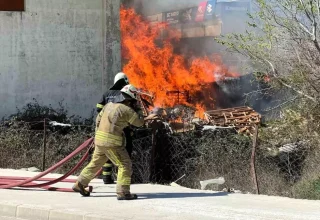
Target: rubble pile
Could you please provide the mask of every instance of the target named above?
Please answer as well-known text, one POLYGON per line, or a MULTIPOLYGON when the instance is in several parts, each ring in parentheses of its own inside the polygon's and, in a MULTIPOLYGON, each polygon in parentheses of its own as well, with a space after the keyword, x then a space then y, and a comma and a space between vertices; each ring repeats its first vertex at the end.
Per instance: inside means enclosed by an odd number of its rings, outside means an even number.
POLYGON ((156 114, 158 116, 156 120, 166 123, 169 125, 171 131, 177 133, 189 131, 194 130, 198 128, 206 128, 212 126, 215 128, 232 128, 236 129, 238 133, 249 135, 253 135, 255 125, 259 124, 261 120, 261 115, 249 107, 244 106, 240 107, 231 108, 223 109, 211 110, 204 112, 204 118, 202 119, 194 117, 196 109, 192 107, 185 105, 175 105, 174 107, 162 108, 154 107, 151 111, 147 110, 154 106, 153 101, 153 96, 147 93, 139 93, 138 99, 145 116, 146 116, 150 113, 156 114))

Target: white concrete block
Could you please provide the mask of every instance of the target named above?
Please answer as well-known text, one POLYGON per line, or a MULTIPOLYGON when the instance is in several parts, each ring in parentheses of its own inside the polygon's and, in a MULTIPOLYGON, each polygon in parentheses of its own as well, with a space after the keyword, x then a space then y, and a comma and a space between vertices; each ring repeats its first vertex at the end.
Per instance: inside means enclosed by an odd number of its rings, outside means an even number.
POLYGON ((90 214, 83 217, 85 218, 82 220, 112 220, 116 219, 111 215, 107 215, 109 214, 105 215, 101 216, 103 215, 91 214, 90 214))
POLYGON ((15 217, 16 215, 17 208, 20 204, 10 202, 6 202, 2 201, 4 202, 1 201, 0 206, 0 216, 2 216, 15 217))
POLYGON ((83 220, 85 215, 88 215, 89 213, 78 211, 80 210, 51 210, 49 216, 48 220, 83 220))
POLYGON ((21 205, 17 207, 16 217, 24 219, 37 220, 48 220, 50 211, 50 208, 46 207, 31 205, 21 205))

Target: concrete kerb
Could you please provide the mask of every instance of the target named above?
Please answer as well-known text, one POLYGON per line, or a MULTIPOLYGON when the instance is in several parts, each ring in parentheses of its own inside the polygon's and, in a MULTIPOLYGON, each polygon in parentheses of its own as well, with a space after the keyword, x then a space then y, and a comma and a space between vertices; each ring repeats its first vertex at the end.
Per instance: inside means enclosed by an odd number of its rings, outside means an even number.
POLYGON ((45 206, 39 206, 26 204, 22 204, 9 202, 0 202, 0 217, 9 217, 20 218, 26 220, 81 220, 108 220, 115 219, 110 216, 108 217, 86 212, 78 211, 80 210, 60 209, 53 209, 49 207, 45 206))
POLYGON ((16 216, 14 217, 25 219, 31 219, 48 220, 51 209, 48 207, 31 205, 27 204, 23 204, 25 205, 21 205, 17 206, 16 216))
POLYGON ((0 205, 0 216, 16 217, 17 211, 17 207, 22 204, 7 202, 1 202, 0 205))
POLYGON ((85 220, 85 216, 91 214, 89 213, 76 210, 70 210, 64 209, 66 210, 51 210, 49 216, 48 220, 77 220, 81 219, 85 220))

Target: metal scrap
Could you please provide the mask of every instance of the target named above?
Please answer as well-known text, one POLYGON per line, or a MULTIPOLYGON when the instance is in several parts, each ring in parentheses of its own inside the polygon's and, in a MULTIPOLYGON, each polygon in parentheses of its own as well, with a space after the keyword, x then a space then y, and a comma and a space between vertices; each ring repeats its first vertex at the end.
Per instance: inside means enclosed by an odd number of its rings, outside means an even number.
POLYGON ((154 96, 148 93, 139 91, 137 95, 137 99, 140 106, 143 112, 143 114, 145 117, 149 115, 149 108, 153 106, 154 104, 153 105, 154 96))

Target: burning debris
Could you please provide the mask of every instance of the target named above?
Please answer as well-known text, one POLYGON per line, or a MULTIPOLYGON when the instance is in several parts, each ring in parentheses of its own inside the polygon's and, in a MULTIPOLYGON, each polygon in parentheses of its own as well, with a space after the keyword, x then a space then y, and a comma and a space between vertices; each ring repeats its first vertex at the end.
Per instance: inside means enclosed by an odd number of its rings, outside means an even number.
MULTIPOLYGON (((206 130, 210 127, 210 129, 217 129, 232 128, 236 129, 238 133, 243 133, 249 135, 253 134, 255 125, 260 124, 261 120, 261 115, 249 107, 245 106, 241 107, 213 110, 208 110, 203 113, 204 119, 196 116, 197 109, 189 104, 187 105, 180 104, 172 107, 163 108, 159 107, 154 107, 154 96, 146 92, 139 92, 138 99, 145 116, 149 115, 151 113, 157 115, 157 117, 153 119, 160 123, 165 123, 166 127, 170 127, 170 131, 179 133, 193 130, 197 127, 206 130), (154 108, 150 112, 150 108, 154 108)), ((188 99, 187 92, 181 93, 185 95, 179 97, 180 92, 170 93, 176 95, 179 100, 188 99)))
POLYGON ((164 125, 164 127, 168 129, 170 133, 177 132, 184 132, 188 131, 193 130, 195 129, 195 125, 191 122, 194 118, 194 112, 196 111, 195 108, 190 107, 186 106, 180 105, 174 107, 162 108, 154 107, 151 111, 147 111, 149 110, 143 106, 146 106, 140 98, 140 105, 147 116, 149 113, 157 115, 150 123, 150 124, 154 124, 155 121, 164 125))
POLYGON ((139 92, 137 96, 138 100, 138 101, 145 117, 149 115, 149 111, 150 107, 154 106, 153 102, 154 98, 151 94, 146 92, 140 91, 139 92))
MULTIPOLYGON (((259 124, 261 120, 261 115, 249 107, 240 107, 224 109, 206 111, 204 114, 204 119, 196 118, 195 115, 196 110, 195 108, 183 105, 177 105, 173 107, 163 108, 158 107, 154 108, 150 111, 146 108, 147 104, 145 104, 146 100, 139 98, 140 102, 144 112, 147 116, 150 113, 157 115, 154 119, 161 123, 166 123, 167 127, 170 127, 170 130, 177 133, 195 130, 197 127, 203 130, 214 129, 221 129, 232 128, 236 129, 238 133, 243 133, 249 135, 253 134, 255 125, 259 124)), ((151 102, 147 102, 151 105, 148 107, 152 106, 151 102)))

